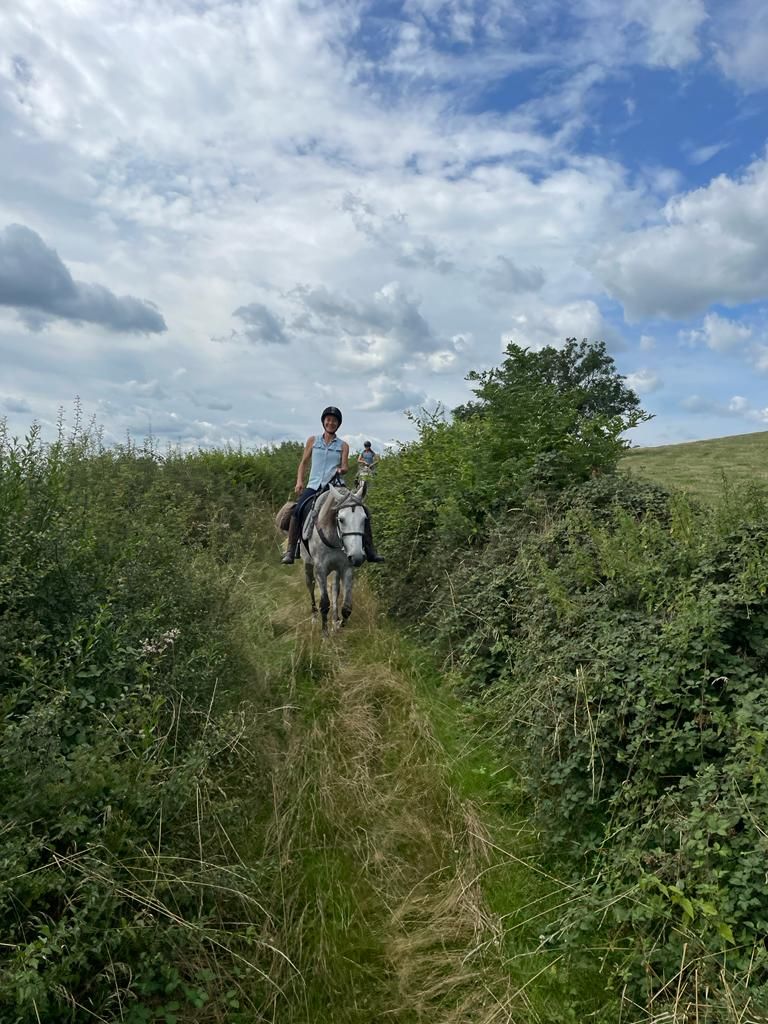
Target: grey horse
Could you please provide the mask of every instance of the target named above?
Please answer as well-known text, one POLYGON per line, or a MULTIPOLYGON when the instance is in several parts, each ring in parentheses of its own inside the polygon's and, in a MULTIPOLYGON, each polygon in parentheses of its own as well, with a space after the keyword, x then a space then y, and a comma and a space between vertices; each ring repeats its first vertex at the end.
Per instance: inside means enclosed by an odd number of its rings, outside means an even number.
POLYGON ((320 590, 320 607, 323 635, 328 636, 328 613, 331 603, 328 591, 328 576, 335 572, 333 584, 333 610, 332 621, 336 627, 343 626, 352 611, 353 570, 366 560, 363 539, 366 511, 363 503, 367 487, 364 481, 353 492, 349 488, 331 485, 317 500, 308 535, 301 538, 300 553, 305 565, 305 578, 311 601, 313 617, 317 614, 314 583, 316 579, 320 590), (342 583, 343 587, 343 605, 338 610, 342 583))

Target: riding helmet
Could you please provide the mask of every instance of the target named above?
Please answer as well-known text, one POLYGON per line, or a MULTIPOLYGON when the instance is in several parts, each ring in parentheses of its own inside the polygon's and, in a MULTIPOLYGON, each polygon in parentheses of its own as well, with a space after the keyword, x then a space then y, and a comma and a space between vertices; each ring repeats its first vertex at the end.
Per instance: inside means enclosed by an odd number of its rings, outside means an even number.
POLYGON ((337 419, 340 427, 342 420, 342 413, 337 407, 329 406, 324 409, 321 416, 321 423, 324 423, 325 418, 328 416, 332 416, 337 419))
POLYGON ((371 442, 369 441, 365 441, 364 444, 364 448, 371 448, 372 446, 371 442))

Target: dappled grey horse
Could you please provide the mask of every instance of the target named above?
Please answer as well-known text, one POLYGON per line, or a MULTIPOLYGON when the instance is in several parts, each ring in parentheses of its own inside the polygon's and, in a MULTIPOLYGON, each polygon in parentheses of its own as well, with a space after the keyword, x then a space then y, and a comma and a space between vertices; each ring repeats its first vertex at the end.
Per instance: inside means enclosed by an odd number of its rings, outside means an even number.
POLYGON ((363 503, 367 487, 363 481, 354 492, 346 487, 332 485, 317 498, 313 517, 302 534, 300 553, 305 565, 306 584, 310 594, 313 616, 317 613, 314 584, 316 579, 320 590, 320 607, 323 635, 328 636, 328 613, 331 603, 328 591, 328 576, 335 572, 333 584, 333 608, 332 621, 336 627, 343 626, 352 611, 353 570, 366 560, 363 539, 366 511, 363 503), (340 593, 343 584, 343 603, 339 609, 340 593))

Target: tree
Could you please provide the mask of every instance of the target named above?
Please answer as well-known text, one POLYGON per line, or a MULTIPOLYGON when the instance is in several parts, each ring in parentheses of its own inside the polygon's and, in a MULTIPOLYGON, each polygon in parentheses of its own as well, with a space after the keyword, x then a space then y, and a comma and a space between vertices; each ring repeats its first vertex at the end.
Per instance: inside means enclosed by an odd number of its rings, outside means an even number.
POLYGON ((500 367, 485 371, 472 371, 467 379, 477 383, 473 390, 477 399, 452 411, 456 423, 471 423, 488 448, 486 452, 498 480, 513 486, 525 477, 534 486, 563 486, 586 478, 592 473, 612 470, 628 443, 621 435, 650 416, 641 409, 638 396, 625 384, 603 342, 594 343, 569 337, 561 350, 548 346, 536 352, 511 343, 506 348, 506 358, 500 367))

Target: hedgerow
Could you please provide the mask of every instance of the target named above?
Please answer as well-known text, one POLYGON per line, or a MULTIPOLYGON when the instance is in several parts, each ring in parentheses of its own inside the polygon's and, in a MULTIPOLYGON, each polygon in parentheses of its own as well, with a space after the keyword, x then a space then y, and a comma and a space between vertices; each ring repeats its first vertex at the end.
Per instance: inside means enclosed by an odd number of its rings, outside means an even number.
POLYGON ((589 470, 592 430, 575 429, 568 443, 582 447, 569 464, 554 453, 546 464, 558 466, 556 478, 543 479, 540 470, 548 419, 508 389, 509 418, 462 410, 452 422, 422 424, 420 439, 385 461, 374 488, 378 532, 389 561, 380 584, 393 612, 404 617, 461 672, 463 691, 485 714, 519 769, 532 813, 557 868, 573 888, 557 931, 542 940, 576 950, 595 934, 630 998, 655 1012, 676 1001, 707 1020, 735 1020, 737 1004, 755 1014, 768 1014, 768 898, 765 885, 768 824, 765 755, 768 732, 768 510, 760 495, 731 495, 716 513, 615 472, 620 445, 599 445, 599 471, 589 470), (498 453, 509 439, 509 423, 516 416, 538 418, 533 429, 519 425, 518 438, 543 432, 516 478, 504 475, 498 453), (491 451, 500 470, 495 494, 483 453, 491 451), (489 445, 488 430, 504 428, 489 445))
MULTIPOLYGON (((246 559, 253 540, 253 502, 266 499, 296 458, 293 449, 248 456, 240 452, 160 456, 148 446, 104 449, 96 431, 78 429, 49 446, 33 431, 23 440, 0 436, 0 816, 0 1019, 18 1024, 117 1019, 133 1024, 155 1020, 171 1021, 205 1003, 220 966, 211 951, 228 951, 232 978, 255 954, 247 952, 265 925, 258 907, 259 878, 244 868, 234 884, 226 838, 241 829, 240 786, 245 783, 254 799, 267 782, 256 758, 244 758, 232 736, 242 731, 236 700, 226 694, 254 674, 230 628, 235 575, 226 568, 231 559, 246 559), (220 926, 226 914, 240 923, 231 935, 220 926), (215 698, 222 713, 206 715, 215 698), (234 789, 224 782, 235 773, 239 785, 234 789)), ((237 982, 233 982, 231 1020, 236 1020, 237 982)))

